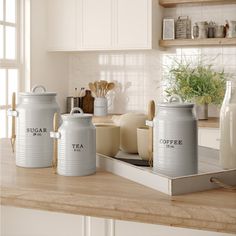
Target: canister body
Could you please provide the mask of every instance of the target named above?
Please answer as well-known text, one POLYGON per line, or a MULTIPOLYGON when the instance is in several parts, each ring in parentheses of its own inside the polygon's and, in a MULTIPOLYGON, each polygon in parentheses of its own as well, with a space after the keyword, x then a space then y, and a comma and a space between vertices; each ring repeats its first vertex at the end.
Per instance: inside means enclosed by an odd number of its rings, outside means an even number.
POLYGON ((198 130, 196 117, 192 111, 192 107, 186 107, 176 106, 172 107, 170 105, 166 107, 164 106, 159 106, 158 112, 158 116, 154 118, 153 124, 154 126, 154 150, 153 167, 156 172, 172 177, 183 176, 187 175, 196 174, 198 170, 198 138, 197 134, 198 130))
POLYGON ((92 123, 91 119, 85 118, 77 118, 67 119, 65 121, 62 115, 63 123, 58 130, 59 137, 58 140, 58 160, 57 173, 61 175, 68 176, 80 176, 89 175, 95 173, 96 169, 96 132, 95 128, 92 123))
POLYGON ((44 95, 46 96, 38 95, 30 96, 20 95, 19 100, 19 104, 16 109, 18 116, 16 120, 17 122, 16 145, 16 166, 36 168, 43 167, 48 167, 52 165, 53 150, 53 146, 52 139, 50 139, 50 132, 53 127, 52 122, 54 113, 57 112, 59 113, 59 107, 56 102, 55 95, 44 95))

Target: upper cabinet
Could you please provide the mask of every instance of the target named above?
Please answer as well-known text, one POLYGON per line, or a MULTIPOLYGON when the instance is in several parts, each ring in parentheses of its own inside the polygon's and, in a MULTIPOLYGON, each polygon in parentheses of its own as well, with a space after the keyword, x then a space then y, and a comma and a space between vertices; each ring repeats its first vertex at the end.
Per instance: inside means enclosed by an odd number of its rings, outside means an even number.
POLYGON ((161 13, 158 1, 154 0, 69 0, 47 0, 48 6, 48 50, 53 51, 70 51, 105 50, 141 49, 151 49, 157 47, 161 31, 161 13))
POLYGON ((115 43, 118 48, 151 48, 151 24, 152 10, 151 1, 145 0, 116 0, 115 13, 115 24, 114 26, 116 39, 115 43))
POLYGON ((112 40, 113 42, 112 36, 113 6, 113 1, 109 0, 83 0, 82 21, 83 25, 82 29, 77 29, 82 31, 83 41, 82 45, 84 49, 105 49, 103 48, 112 49, 112 40))
POLYGON ((76 43, 77 39, 76 38, 76 2, 78 0, 49 0, 47 9, 48 11, 48 48, 50 48, 50 50, 59 50, 65 48, 63 49, 70 50, 75 50, 77 46, 76 43))

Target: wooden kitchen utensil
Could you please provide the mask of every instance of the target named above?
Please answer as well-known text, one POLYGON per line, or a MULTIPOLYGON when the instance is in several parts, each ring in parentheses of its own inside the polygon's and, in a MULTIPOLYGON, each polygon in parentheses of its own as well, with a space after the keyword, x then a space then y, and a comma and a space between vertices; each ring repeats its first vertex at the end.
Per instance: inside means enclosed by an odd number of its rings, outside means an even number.
POLYGON ((89 85, 89 89, 96 95, 94 96, 98 96, 97 91, 95 85, 95 84, 90 82, 89 85))
POLYGON ((110 90, 114 89, 115 85, 113 82, 109 82, 111 83, 107 83, 104 91, 104 96, 106 96, 106 95, 110 90))
MULTIPOLYGON (((58 155, 57 142, 58 142, 57 139, 54 138, 53 141, 53 159, 52 166, 55 174, 56 172, 57 174, 57 159, 58 155)), ((58 113, 54 113, 53 122, 53 131, 56 132, 58 131, 58 113)))
POLYGON ((108 82, 106 80, 102 80, 100 81, 101 87, 102 92, 101 90, 101 96, 104 97, 105 97, 105 93, 108 82))
MULTIPOLYGON (((12 116, 12 128, 11 139, 11 143, 13 154, 15 150, 15 142, 16 138, 15 129, 15 116, 12 116)), ((15 111, 16 107, 16 96, 15 92, 13 92, 12 97, 12 111, 15 111)))
MULTIPOLYGON (((148 152, 149 156, 148 161, 149 159, 149 165, 152 166, 153 162, 153 127, 151 127, 149 126, 148 143, 148 152)), ((148 120, 151 121, 152 121, 155 115, 155 102, 152 100, 151 100, 148 105, 148 120)))

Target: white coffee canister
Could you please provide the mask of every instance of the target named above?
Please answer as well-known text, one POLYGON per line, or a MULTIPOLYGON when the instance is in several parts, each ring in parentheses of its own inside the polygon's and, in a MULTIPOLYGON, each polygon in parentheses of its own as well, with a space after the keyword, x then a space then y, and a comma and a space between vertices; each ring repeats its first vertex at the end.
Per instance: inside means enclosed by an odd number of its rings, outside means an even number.
POLYGON ((56 93, 46 92, 46 88, 41 85, 37 85, 32 88, 31 92, 19 93, 19 103, 17 106, 15 112, 11 109, 8 110, 8 115, 17 117, 17 121, 16 124, 17 128, 16 133, 16 165, 22 167, 36 168, 43 167, 48 167, 52 165, 53 149, 53 143, 50 137, 50 132, 53 127, 52 121, 55 112, 59 112, 59 107, 56 101, 56 93))
POLYGON ((92 115, 83 113, 82 109, 78 108, 73 108, 69 114, 62 115, 62 125, 59 127, 58 132, 51 132, 50 135, 53 138, 57 138, 58 140, 57 151, 58 149, 57 166, 57 173, 64 176, 79 176, 90 175, 96 172, 96 132, 95 127, 92 123, 92 115), (79 111, 81 113, 75 113, 75 111, 79 111))
POLYGON ((153 169, 159 173, 172 177, 182 176, 196 174, 198 171, 198 133, 197 120, 193 111, 194 104, 188 103, 172 102, 172 97, 168 103, 162 103, 158 104, 158 115, 154 118, 153 123, 154 128, 153 137, 154 142, 153 165, 153 169))

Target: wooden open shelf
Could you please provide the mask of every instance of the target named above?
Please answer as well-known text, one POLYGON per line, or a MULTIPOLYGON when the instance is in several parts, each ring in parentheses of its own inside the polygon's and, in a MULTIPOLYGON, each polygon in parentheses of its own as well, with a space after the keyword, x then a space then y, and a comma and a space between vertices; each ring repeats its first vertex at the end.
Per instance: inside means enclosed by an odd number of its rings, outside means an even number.
POLYGON ((212 4, 210 3, 215 4, 223 4, 236 3, 236 0, 159 0, 159 4, 162 6, 167 8, 168 7, 174 7, 179 4, 185 4, 192 3, 190 4, 197 3, 195 4, 205 3, 212 4))
POLYGON ((167 40, 161 40, 159 41, 159 45, 162 47, 175 47, 194 46, 210 46, 229 45, 236 45, 236 38, 208 38, 206 39, 185 39, 167 40))

